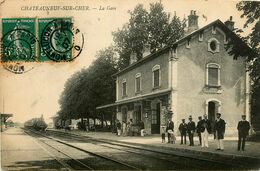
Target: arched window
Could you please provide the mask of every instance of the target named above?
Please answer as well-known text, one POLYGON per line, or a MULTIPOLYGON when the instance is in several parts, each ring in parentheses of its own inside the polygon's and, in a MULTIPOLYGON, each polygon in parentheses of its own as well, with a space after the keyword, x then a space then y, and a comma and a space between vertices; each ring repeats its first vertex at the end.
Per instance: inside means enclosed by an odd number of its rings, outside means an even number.
POLYGON ((123 79, 122 84, 122 95, 123 97, 127 96, 127 88, 126 79, 123 79))
POLYGON ((215 63, 209 63, 208 65, 207 63, 206 72, 206 85, 209 86, 216 87, 220 86, 220 65, 215 63))
POLYGON ((135 76, 135 92, 137 93, 141 91, 141 73, 137 73, 135 76))
POLYGON ((156 65, 152 68, 153 76, 153 88, 159 88, 161 83, 159 82, 161 82, 161 78, 160 65, 156 65))

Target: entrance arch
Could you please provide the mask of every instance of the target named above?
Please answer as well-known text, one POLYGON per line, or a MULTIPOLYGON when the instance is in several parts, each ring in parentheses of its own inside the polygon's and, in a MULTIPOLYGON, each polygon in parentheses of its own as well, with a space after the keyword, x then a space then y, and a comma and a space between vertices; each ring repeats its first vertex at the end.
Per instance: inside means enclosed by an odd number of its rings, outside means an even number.
POLYGON ((220 101, 216 99, 210 99, 206 100, 206 102, 205 106, 206 106, 205 112, 208 116, 208 118, 213 124, 216 118, 216 114, 221 112, 221 101, 220 101))

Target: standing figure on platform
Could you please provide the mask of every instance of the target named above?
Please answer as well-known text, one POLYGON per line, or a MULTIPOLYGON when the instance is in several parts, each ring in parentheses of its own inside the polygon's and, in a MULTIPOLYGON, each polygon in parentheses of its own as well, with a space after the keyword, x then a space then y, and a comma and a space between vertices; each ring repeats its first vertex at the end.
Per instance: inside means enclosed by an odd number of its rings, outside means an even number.
POLYGON ((225 131, 225 124, 226 124, 224 120, 222 119, 221 118, 221 114, 219 113, 217 113, 217 118, 214 125, 214 140, 215 138, 217 143, 217 147, 216 151, 217 150, 223 151, 224 150, 224 146, 223 142, 225 131))
POLYGON ((117 135, 120 136, 121 134, 121 124, 119 120, 117 119, 116 127, 117 129, 117 135))
POLYGON ((188 132, 190 145, 188 146, 194 146, 194 140, 193 140, 195 129, 196 129, 195 122, 192 121, 192 117, 190 114, 189 119, 189 121, 187 125, 187 130, 188 132))
POLYGON ((144 136, 145 130, 144 132, 145 129, 144 124, 145 123, 141 120, 139 124, 140 130, 140 135, 143 136, 144 136))
POLYGON ((207 116, 205 113, 204 118, 202 121, 201 133, 202 139, 202 147, 207 147, 207 148, 209 147, 208 142, 208 137, 211 132, 211 124, 210 120, 208 120, 207 116))
POLYGON ((165 143, 165 126, 162 126, 162 132, 161 136, 162 140, 162 143, 165 143))
POLYGON ((202 118, 200 115, 198 118, 199 120, 197 124, 196 130, 198 134, 199 140, 199 145, 201 145, 201 136, 202 124, 203 120, 202 122, 202 118))
POLYGON ((127 125, 125 121, 122 121, 122 135, 125 136, 126 136, 127 132, 127 125))
POLYGON ((129 136, 130 134, 130 122, 127 122, 126 127, 126 135, 129 136))
POLYGON ((133 120, 131 119, 130 118, 129 125, 129 129, 130 127, 129 131, 129 135, 132 136, 134 135, 133 120))
POLYGON ((186 138, 187 128, 187 124, 185 123, 185 119, 182 119, 182 123, 179 125, 179 129, 181 136, 181 143, 179 144, 183 144, 183 138, 184 140, 184 144, 186 144, 186 138))
POLYGON ((170 143, 171 131, 175 130, 174 129, 174 125, 173 121, 170 120, 172 119, 169 119, 167 125, 166 130, 168 138, 168 143, 170 143))
POLYGON ((246 119, 246 115, 242 115, 242 120, 240 121, 239 122, 237 127, 238 131, 238 151, 240 151, 241 145, 242 142, 242 149, 244 152, 245 148, 245 144, 246 138, 249 133, 250 128, 250 124, 246 119))

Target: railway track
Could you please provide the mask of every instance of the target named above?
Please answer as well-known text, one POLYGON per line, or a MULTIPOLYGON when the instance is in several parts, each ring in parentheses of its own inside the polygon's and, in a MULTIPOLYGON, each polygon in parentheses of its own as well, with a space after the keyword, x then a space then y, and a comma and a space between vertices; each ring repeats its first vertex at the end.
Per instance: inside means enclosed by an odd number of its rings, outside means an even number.
POLYGON ((92 152, 88 150, 80 148, 76 146, 67 143, 58 139, 44 135, 44 134, 30 130, 24 130, 26 133, 32 136, 37 137, 40 142, 46 145, 56 151, 57 154, 58 152, 70 160, 58 159, 55 157, 58 162, 62 164, 66 169, 71 170, 105 170, 115 168, 122 170, 141 170, 141 169, 124 162, 111 158, 107 157, 107 156, 92 152), (78 152, 84 153, 89 155, 92 157, 99 158, 94 160, 100 162, 102 166, 101 168, 96 168, 85 162, 78 159, 77 159, 66 152, 64 151, 71 151, 71 149, 75 150, 77 150, 72 153, 77 153, 78 155, 78 152), (63 148, 60 147, 63 146, 63 148), (109 166, 107 167, 104 166, 109 166), (113 167, 111 168, 108 167, 113 167))
POLYGON ((71 138, 79 140, 79 141, 90 142, 104 146, 106 147, 137 154, 146 156, 150 157, 154 157, 159 160, 163 160, 171 162, 179 165, 183 165, 182 169, 183 168, 187 168, 186 167, 188 164, 188 169, 205 169, 205 166, 210 164, 210 168, 213 169, 246 169, 251 168, 253 167, 249 164, 245 164, 240 162, 235 162, 231 159, 224 159, 223 161, 217 160, 214 158, 207 158, 195 156, 191 156, 182 152, 175 152, 175 154, 171 154, 156 150, 157 149, 144 148, 143 146, 139 146, 128 144, 116 142, 109 142, 105 140, 101 140, 92 138, 90 137, 67 133, 63 132, 53 131, 48 131, 50 134, 58 136, 62 136, 66 138, 71 138))

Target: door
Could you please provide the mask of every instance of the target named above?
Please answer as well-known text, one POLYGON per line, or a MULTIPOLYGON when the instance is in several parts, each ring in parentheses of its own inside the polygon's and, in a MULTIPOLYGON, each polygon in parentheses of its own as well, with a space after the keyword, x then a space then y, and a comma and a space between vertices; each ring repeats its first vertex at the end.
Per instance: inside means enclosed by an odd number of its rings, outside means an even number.
POLYGON ((215 102, 211 101, 208 103, 208 119, 210 120, 212 128, 213 128, 216 117, 215 118, 216 114, 216 106, 215 102))
POLYGON ((123 120, 126 124, 127 122, 127 108, 123 107, 125 108, 122 108, 122 122, 123 120))
POLYGON ((139 106, 135 106, 135 114, 134 119, 136 124, 138 124, 141 120, 141 105, 137 105, 139 106))
POLYGON ((160 103, 158 103, 156 104, 156 108, 153 112, 152 110, 152 117, 151 132, 153 134, 160 134, 160 112, 161 110, 160 103))

